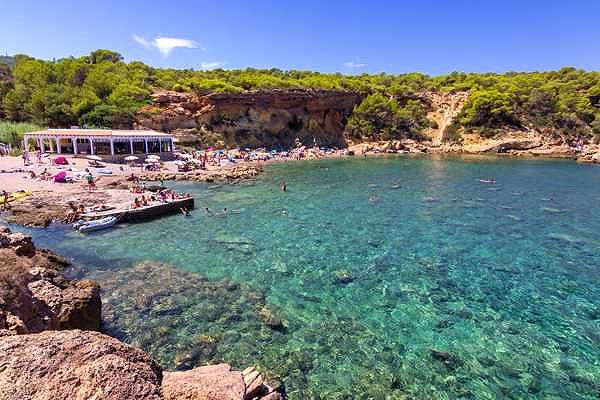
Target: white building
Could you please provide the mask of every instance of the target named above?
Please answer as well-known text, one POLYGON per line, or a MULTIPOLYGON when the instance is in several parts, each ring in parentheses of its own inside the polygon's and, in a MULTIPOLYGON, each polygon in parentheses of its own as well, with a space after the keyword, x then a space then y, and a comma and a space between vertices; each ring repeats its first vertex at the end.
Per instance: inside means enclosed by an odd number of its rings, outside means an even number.
POLYGON ((109 159, 118 159, 133 155, 158 154, 164 159, 172 158, 173 146, 173 136, 164 133, 148 130, 117 130, 95 129, 49 129, 41 131, 24 133, 24 140, 25 148, 31 149, 32 145, 43 152, 53 152, 57 154, 84 155, 95 155, 109 159))

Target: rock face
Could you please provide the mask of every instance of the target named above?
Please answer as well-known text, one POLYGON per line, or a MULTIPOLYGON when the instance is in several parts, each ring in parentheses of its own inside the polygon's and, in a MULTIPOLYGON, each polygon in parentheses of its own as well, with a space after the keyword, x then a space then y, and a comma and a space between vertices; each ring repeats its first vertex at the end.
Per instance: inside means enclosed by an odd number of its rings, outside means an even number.
POLYGON ((122 343, 115 339, 96 332, 72 330, 68 331, 49 331, 37 334, 11 336, 0 339, 0 398, 6 400, 69 400, 98 399, 131 400, 140 399, 149 400, 161 400, 160 387, 162 376, 161 367, 140 350, 122 343))
POLYGON ((230 147, 270 147, 274 146, 291 147, 297 140, 307 145, 312 145, 341 147, 345 145, 344 132, 345 120, 352 110, 362 99, 361 94, 339 90, 320 90, 290 89, 286 90, 251 91, 240 93, 214 93, 203 96, 187 93, 164 91, 153 94, 153 104, 143 108, 138 113, 136 126, 171 132, 182 142, 200 142, 205 145, 220 144, 230 147))
POLYGON ((226 364, 219 364, 217 365, 199 367, 188 371, 178 372, 165 372, 162 385, 162 392, 165 400, 207 400, 211 399, 230 400, 242 400, 245 398, 246 388, 241 372, 232 371, 230 366, 226 364))
POLYGON ((68 262, 50 251, 36 249, 29 236, 18 233, 11 233, 8 228, 0 228, 0 257, 3 261, 0 265, 0 336, 40 332, 46 330, 78 329, 99 330, 101 318, 100 286, 91 281, 68 281, 61 272, 68 262))

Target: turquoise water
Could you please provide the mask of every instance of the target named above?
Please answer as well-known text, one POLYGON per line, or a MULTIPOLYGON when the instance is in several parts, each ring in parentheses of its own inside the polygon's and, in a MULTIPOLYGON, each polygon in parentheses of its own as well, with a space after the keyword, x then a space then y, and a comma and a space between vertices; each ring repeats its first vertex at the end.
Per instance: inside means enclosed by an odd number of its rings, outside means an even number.
POLYGON ((198 209, 188 218, 179 215, 84 236, 59 227, 33 232, 37 243, 54 249, 85 267, 73 273, 100 280, 105 288, 107 331, 145 349, 166 366, 184 368, 221 359, 240 367, 255 364, 283 382, 291 399, 598 399, 600 388, 600 168, 561 161, 396 157, 390 158, 314 161, 271 165, 259 180, 228 186, 178 184, 179 189, 195 193, 198 209), (228 216, 206 215, 199 208, 234 210, 228 216), (281 324, 265 325, 266 313, 282 320, 281 324), (478 182, 491 177, 498 181, 495 185, 478 182), (290 191, 283 193, 279 187, 284 179, 290 191))

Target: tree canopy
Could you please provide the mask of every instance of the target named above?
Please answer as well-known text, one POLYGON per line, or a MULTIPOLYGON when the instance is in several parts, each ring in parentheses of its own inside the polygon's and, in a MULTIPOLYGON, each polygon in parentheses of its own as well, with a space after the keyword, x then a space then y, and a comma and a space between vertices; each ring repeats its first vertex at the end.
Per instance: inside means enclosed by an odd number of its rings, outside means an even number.
POLYGON ((418 73, 397 75, 379 74, 344 75, 339 73, 329 74, 307 71, 270 69, 204 70, 154 68, 137 61, 126 63, 118 52, 97 49, 88 56, 47 61, 20 55, 7 59, 11 64, 0 65, 0 118, 15 121, 24 121, 52 127, 83 125, 91 127, 128 127, 133 122, 136 111, 149 102, 152 91, 159 89, 195 92, 202 95, 213 92, 241 92, 249 90, 292 88, 344 90, 363 93, 365 100, 348 120, 348 131, 370 137, 417 137, 427 125, 425 117, 428 105, 417 94, 433 90, 448 92, 469 90, 469 98, 454 128, 490 135, 505 127, 533 128, 549 135, 566 138, 589 137, 593 134, 600 135, 600 74, 566 67, 558 71, 517 73, 465 73, 459 72, 433 77, 418 73))

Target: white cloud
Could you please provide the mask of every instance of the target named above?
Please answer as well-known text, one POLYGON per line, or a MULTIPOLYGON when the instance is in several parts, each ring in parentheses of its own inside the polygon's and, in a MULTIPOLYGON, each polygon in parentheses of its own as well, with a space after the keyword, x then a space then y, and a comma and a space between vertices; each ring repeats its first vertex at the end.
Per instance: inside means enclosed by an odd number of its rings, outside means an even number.
POLYGON ((153 44, 165 57, 169 55, 173 49, 180 47, 185 48, 197 48, 198 44, 192 40, 179 38, 157 37, 153 42, 153 44))
POLYGON ((352 69, 358 69, 362 68, 366 66, 366 64, 358 62, 353 61, 350 61, 343 63, 344 67, 352 69))
POLYGON ((201 63, 201 65, 202 69, 209 70, 223 67, 226 63, 221 61, 215 61, 213 62, 205 62, 201 63))
POLYGON ((143 46, 146 48, 149 48, 153 45, 144 38, 134 34, 132 37, 134 41, 143 46))
POLYGON ((142 37, 137 35, 133 35, 132 37, 134 41, 146 48, 156 48, 164 56, 162 57, 166 57, 176 48, 199 48, 198 43, 192 40, 188 39, 179 38, 161 37, 157 37, 153 40, 151 42, 142 37))

